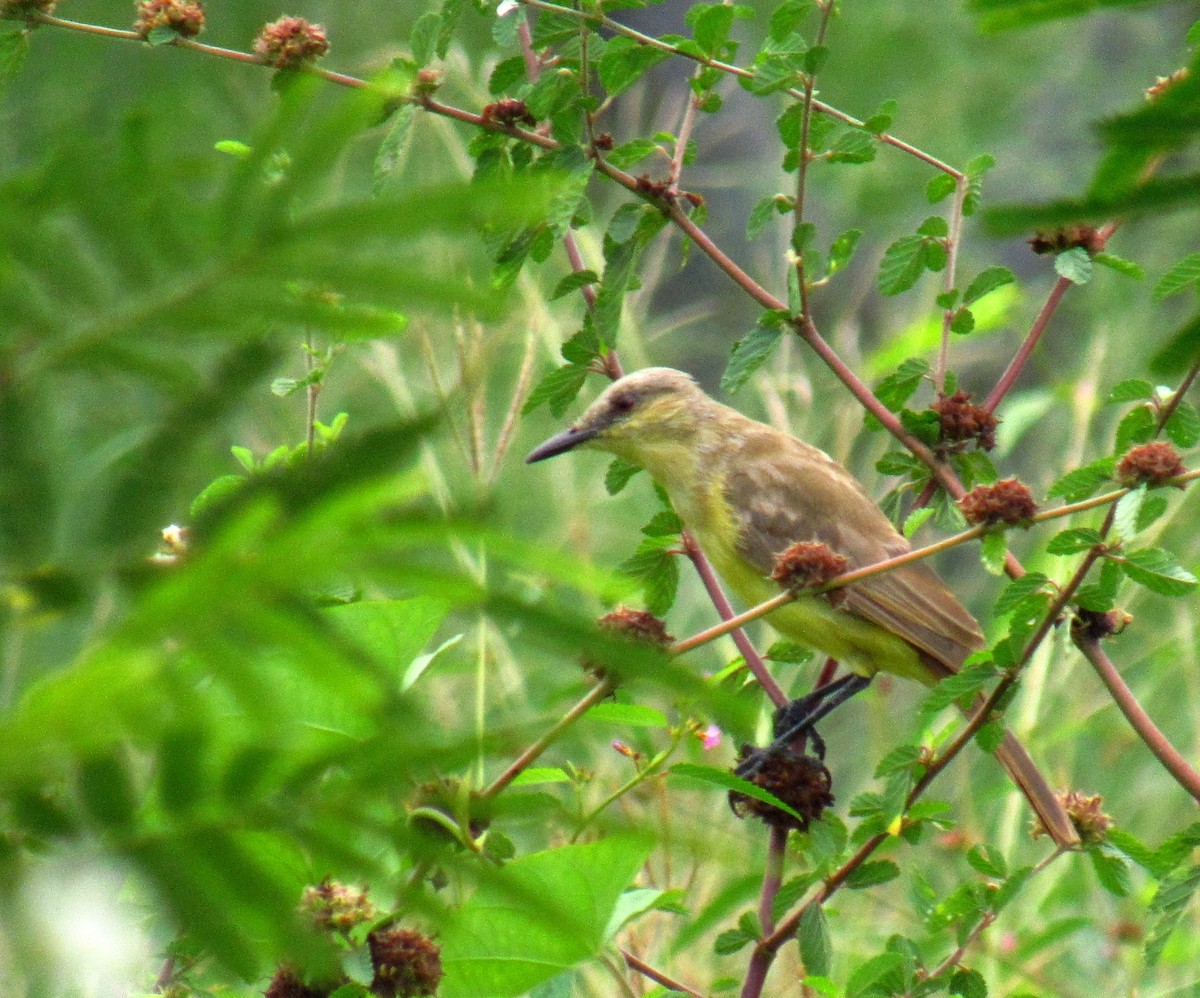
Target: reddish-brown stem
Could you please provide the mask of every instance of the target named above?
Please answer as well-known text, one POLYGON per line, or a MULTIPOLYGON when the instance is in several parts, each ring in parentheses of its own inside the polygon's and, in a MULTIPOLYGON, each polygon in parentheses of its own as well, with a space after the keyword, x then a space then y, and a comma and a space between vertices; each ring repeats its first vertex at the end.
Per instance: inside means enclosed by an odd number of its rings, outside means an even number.
MULTIPOLYGON (((681 535, 685 552, 693 564, 710 598, 723 622, 735 618, 735 613, 721 586, 711 565, 690 533, 685 530, 681 535)), ((735 645, 745 660, 748 667, 775 706, 780 707, 788 702, 788 697, 771 675, 764 662, 743 630, 735 627, 730 632, 735 645)))
POLYGON ((1024 368, 1054 313, 1066 292, 1074 283, 1067 278, 1059 277, 1038 314, 1026 338, 1010 362, 1007 368, 982 405, 987 412, 993 411, 1011 389, 1024 368))
POLYGON ((619 951, 627 966, 638 973, 673 992, 677 992, 698 998, 704 998, 703 994, 669 977, 646 963, 626 949, 621 948, 619 951))
MULTIPOLYGON (((946 240, 947 258, 943 288, 948 293, 955 288, 957 277, 957 260, 962 231, 962 222, 964 205, 969 183, 965 176, 958 176, 956 181, 949 226, 949 232, 946 240)), ((951 327, 955 309, 946 307, 943 312, 942 331, 937 361, 934 371, 934 387, 936 392, 940 394, 944 391, 945 379, 948 362, 951 327)))
POLYGON ((608 678, 602 680, 560 719, 509 765, 503 773, 479 794, 480 798, 487 799, 495 796, 505 789, 516 777, 527 768, 569 727, 595 705, 612 693, 615 684, 608 678))
POLYGON ((1095 637, 1076 637, 1075 642, 1080 651, 1092 666, 1126 719, 1138 735, 1168 772, 1194 799, 1200 802, 1200 775, 1170 743, 1141 706, 1095 637))
POLYGON ((1200 372, 1200 357, 1197 358, 1178 388, 1159 410, 1157 416, 1156 429, 1160 432, 1176 409, 1200 372))

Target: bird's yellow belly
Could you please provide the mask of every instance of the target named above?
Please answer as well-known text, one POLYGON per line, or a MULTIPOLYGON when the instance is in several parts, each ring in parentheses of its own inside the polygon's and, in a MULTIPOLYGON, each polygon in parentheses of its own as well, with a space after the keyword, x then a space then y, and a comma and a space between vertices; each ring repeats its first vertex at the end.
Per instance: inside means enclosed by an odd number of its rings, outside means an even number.
MULTIPOLYGON (((870 677, 881 670, 928 684, 933 679, 915 648, 901 637, 878 625, 836 608, 825 596, 803 596, 770 614, 765 619, 781 634, 836 659, 853 672, 870 677)), ((737 549, 738 527, 727 504, 714 499, 705 505, 709 508, 689 510, 691 517, 681 512, 692 533, 722 579, 749 608, 778 594, 779 586, 744 559, 737 549)))

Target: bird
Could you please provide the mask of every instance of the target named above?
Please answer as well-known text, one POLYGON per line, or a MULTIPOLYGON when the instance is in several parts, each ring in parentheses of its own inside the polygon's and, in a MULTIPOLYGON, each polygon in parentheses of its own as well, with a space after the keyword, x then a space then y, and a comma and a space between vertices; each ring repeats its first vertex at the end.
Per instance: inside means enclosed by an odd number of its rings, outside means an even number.
MULTIPOLYGON (((601 450, 642 467, 669 496, 672 506, 724 582, 749 606, 778 595, 780 585, 771 578, 778 554, 797 542, 818 542, 845 560, 847 571, 872 565, 908 552, 912 548, 850 471, 819 449, 710 398, 690 375, 671 368, 650 366, 612 381, 574 424, 537 446, 525 459, 530 465, 580 448, 601 450)), ((842 680, 782 709, 790 738, 884 672, 932 686, 958 671, 966 657, 986 643, 977 622, 923 559, 845 586, 837 600, 805 592, 765 617, 774 629, 839 661, 850 673, 842 680)), ((1057 845, 1069 849, 1080 842, 1076 828, 1044 776, 1012 732, 1006 732, 995 753, 1057 845)))

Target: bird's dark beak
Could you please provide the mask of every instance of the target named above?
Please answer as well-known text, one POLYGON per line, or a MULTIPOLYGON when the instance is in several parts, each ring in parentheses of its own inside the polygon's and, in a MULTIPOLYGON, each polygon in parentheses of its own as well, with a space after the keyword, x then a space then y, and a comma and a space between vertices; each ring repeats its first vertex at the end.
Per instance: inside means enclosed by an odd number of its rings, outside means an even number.
POLYGON ((529 453, 525 460, 529 464, 541 461, 566 452, 596 436, 599 431, 597 429, 572 427, 548 439, 529 453))

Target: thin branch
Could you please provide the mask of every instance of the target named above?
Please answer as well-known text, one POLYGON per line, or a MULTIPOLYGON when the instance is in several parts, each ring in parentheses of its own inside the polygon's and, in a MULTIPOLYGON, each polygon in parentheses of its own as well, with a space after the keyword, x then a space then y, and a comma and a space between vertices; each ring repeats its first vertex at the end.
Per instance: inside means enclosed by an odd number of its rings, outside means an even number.
POLYGON ((1198 356, 1177 390, 1171 396, 1158 412, 1156 424, 1156 430, 1161 431, 1176 409, 1200 372, 1200 356, 1198 356))
POLYGON ((479 793, 481 798, 488 799, 495 796, 505 789, 517 776, 527 768, 560 736, 592 707, 611 694, 615 686, 614 681, 609 678, 604 678, 561 718, 527 749, 491 784, 479 793))
MULTIPOLYGON (((946 240, 947 258, 943 287, 946 292, 950 292, 956 287, 957 275, 957 262, 962 233, 963 210, 969 182, 965 176, 956 177, 955 192, 950 215, 949 232, 946 240)), ((939 394, 943 394, 945 386, 945 377, 948 364, 949 344, 955 308, 946 308, 943 312, 941 340, 934 375, 934 389, 939 394)))
POLYGON ((1200 803, 1200 775, 1171 744, 1141 706, 1095 637, 1077 637, 1074 642, 1105 685, 1117 706, 1138 735, 1172 777, 1196 800, 1200 803))
POLYGON ((1003 374, 982 405, 985 411, 992 412, 1011 389, 1024 368, 1059 304, 1069 288, 1073 286, 1073 282, 1065 277, 1059 277, 1034 321, 1028 334, 1003 374))
POLYGON ((620 948, 619 951, 627 966, 638 973, 673 992, 682 993, 697 998, 706 998, 703 994, 671 978, 652 967, 624 948, 620 948))

